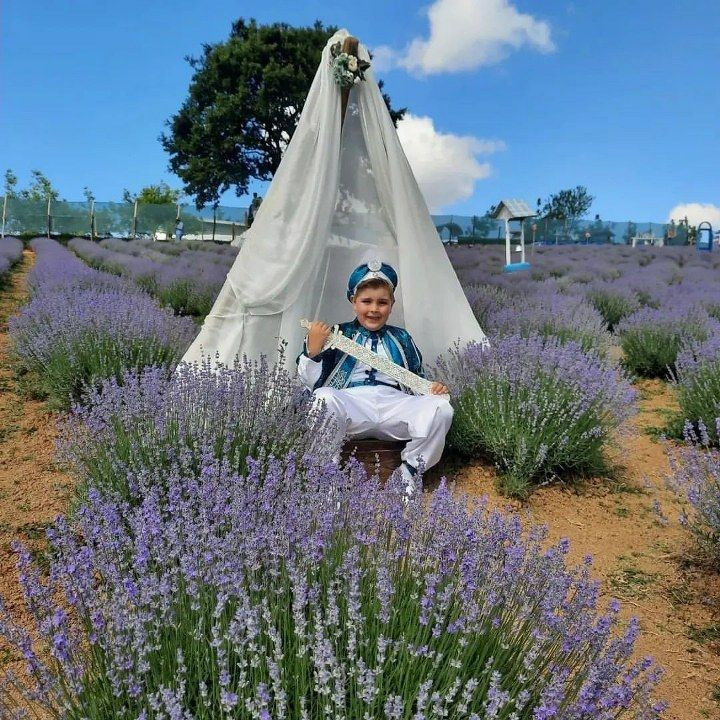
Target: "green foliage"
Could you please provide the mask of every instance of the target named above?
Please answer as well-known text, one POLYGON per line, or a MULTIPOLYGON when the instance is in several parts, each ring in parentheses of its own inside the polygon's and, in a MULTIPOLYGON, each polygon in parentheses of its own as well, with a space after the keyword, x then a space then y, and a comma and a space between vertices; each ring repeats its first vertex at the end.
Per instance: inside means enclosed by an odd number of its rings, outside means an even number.
POLYGON ((5 195, 13 197, 17 194, 15 189, 18 183, 18 179, 11 169, 7 169, 5 173, 4 187, 4 191, 5 195))
POLYGON ((674 329, 662 326, 656 327, 648 325, 626 330, 620 334, 620 344, 623 351, 622 363, 627 369, 636 374, 645 377, 666 378, 673 367, 679 352, 683 344, 682 334, 674 329))
POLYGON ((50 181, 40 170, 31 170, 32 181, 29 187, 19 192, 19 196, 23 199, 34 201, 58 200, 59 194, 50 181))
POLYGON ((622 364, 632 373, 645 377, 667 378, 675 373, 675 364, 679 353, 685 345, 707 340, 710 330, 706 321, 700 316, 689 316, 685 318, 664 318, 659 311, 649 311, 642 310, 628 318, 618 326, 617 332, 623 352, 622 364), (646 314, 641 320, 638 316, 642 313, 646 314))
POLYGON ((546 201, 542 211, 542 216, 546 219, 551 219, 567 221, 571 222, 584 215, 590 208, 595 197, 589 194, 586 187, 578 185, 573 189, 562 190, 557 193, 551 195, 546 201))
POLYGON ((720 443, 718 435, 716 419, 720 416, 720 357, 713 360, 699 363, 693 371, 684 373, 676 385, 678 402, 680 408, 678 413, 670 420, 665 429, 667 435, 682 440, 685 420, 690 421, 697 430, 701 421, 706 428, 709 444, 716 446, 720 443))
POLYGON ((138 369, 152 365, 168 367, 178 362, 180 354, 177 349, 164 344, 156 338, 136 338, 129 340, 95 332, 79 333, 71 344, 63 344, 47 358, 42 367, 29 367, 37 383, 34 390, 38 396, 47 398, 51 407, 61 410, 69 409, 71 402, 79 400, 86 389, 108 378, 121 379, 128 369, 138 369))
POLYGON ((30 185, 20 191, 16 190, 18 182, 18 178, 10 168, 5 171, 4 192, 8 197, 39 202, 39 201, 56 200, 59 198, 59 193, 53 186, 50 180, 46 177, 42 171, 36 169, 31 171, 32 180, 30 185))
POLYGON ((624 294, 612 292, 611 290, 597 288, 588 292, 586 296, 589 301, 602 316, 607 325, 607 329, 612 332, 616 325, 625 317, 636 311, 640 305, 638 301, 624 294))
POLYGON ((190 279, 180 279, 162 288, 154 289, 148 285, 144 288, 154 294, 162 304, 167 305, 180 315, 190 315, 200 317, 206 316, 210 311, 216 298, 216 293, 214 289, 203 289, 190 279))
MULTIPOLYGON (((218 202, 220 195, 233 186, 238 196, 247 195, 250 179, 266 180, 271 179, 294 132, 325 44, 337 29, 333 26, 324 27, 319 20, 311 27, 294 27, 284 23, 259 26, 254 19, 247 22, 241 18, 234 23, 229 38, 223 42, 204 45, 201 58, 186 58, 194 71, 186 99, 177 113, 167 122, 170 132, 161 134, 160 141, 170 156, 170 168, 184 183, 185 192, 195 198, 198 207, 218 202)), ((403 116, 404 110, 392 110, 388 95, 384 96, 395 123, 403 116)))
POLYGON ((182 193, 178 190, 172 189, 166 182, 162 181, 160 183, 143 187, 138 194, 132 194, 126 188, 123 192, 123 201, 129 203, 134 203, 136 200, 138 203, 159 205, 177 203, 182 193))
POLYGON ((632 238, 637 235, 637 226, 634 222, 630 221, 627 224, 625 234, 624 232, 623 238, 626 244, 630 245, 632 242, 632 238))
POLYGON ((476 215, 472 217, 470 226, 466 232, 473 237, 486 237, 490 231, 492 224, 492 220, 488 214, 481 217, 476 215))
POLYGON ((535 387, 515 387, 512 382, 488 374, 479 376, 474 387, 465 390, 455 403, 455 416, 448 438, 449 445, 468 457, 491 457, 500 471, 499 486, 509 496, 524 498, 535 488, 559 474, 605 474, 608 470, 603 448, 610 442, 611 423, 600 402, 591 402, 579 412, 575 389, 549 374, 540 373, 535 387), (540 424, 528 407, 551 407, 540 424), (567 417, 573 417, 572 423, 568 423, 567 417))

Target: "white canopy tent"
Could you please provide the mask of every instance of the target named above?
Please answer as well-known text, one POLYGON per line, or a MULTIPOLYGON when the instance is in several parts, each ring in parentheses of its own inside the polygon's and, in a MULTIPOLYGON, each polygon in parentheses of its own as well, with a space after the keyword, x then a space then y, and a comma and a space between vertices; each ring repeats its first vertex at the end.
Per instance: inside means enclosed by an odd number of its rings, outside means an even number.
MULTIPOLYGON (((301 350, 304 332, 299 323, 301 318, 320 319, 332 324, 354 317, 346 296, 346 281, 354 267, 375 258, 395 266, 400 279, 390 323, 407 328, 430 363, 456 341, 486 341, 474 316, 440 240, 399 141, 398 136, 371 69, 365 72, 365 79, 350 89, 343 123, 340 88, 332 78, 330 46, 350 36, 342 29, 328 41, 294 134, 251 228, 242 237, 242 246, 213 307, 183 360, 190 363, 209 356, 231 366, 236 356, 277 358, 279 340, 287 341, 290 358, 301 350)), ((366 48, 359 44, 359 58, 369 60, 366 48)))

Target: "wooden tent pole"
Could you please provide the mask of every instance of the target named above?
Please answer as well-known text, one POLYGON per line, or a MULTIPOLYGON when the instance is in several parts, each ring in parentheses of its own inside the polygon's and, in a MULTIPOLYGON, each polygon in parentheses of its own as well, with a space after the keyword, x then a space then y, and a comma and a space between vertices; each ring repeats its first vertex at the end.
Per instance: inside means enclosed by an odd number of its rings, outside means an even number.
MULTIPOLYGON (((342 47, 342 52, 358 57, 359 47, 359 40, 355 37, 349 36, 344 39, 342 47)), ((343 126, 351 88, 346 88, 341 91, 341 127, 343 126)))

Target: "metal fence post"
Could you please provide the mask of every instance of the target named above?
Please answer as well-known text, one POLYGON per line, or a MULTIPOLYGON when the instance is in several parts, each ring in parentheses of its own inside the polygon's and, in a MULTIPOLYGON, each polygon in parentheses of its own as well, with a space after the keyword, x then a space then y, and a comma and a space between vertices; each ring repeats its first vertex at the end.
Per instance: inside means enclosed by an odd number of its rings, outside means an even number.
POLYGON ((51 204, 52 200, 51 197, 48 197, 47 212, 47 236, 49 240, 51 237, 52 223, 51 214, 51 204))
POLYGON ((216 209, 214 206, 213 211, 213 218, 212 235, 212 239, 213 243, 215 241, 216 223, 216 209))
POLYGON ((5 236, 6 216, 7 210, 7 206, 8 194, 6 193, 4 197, 3 205, 2 218, 2 233, 1 237, 4 238, 5 236))
POLYGON ((135 200, 134 205, 134 209, 132 227, 132 235, 134 241, 136 239, 137 225, 137 218, 138 202, 139 201, 135 200))
POLYGON ((95 201, 94 198, 91 202, 90 215, 90 235, 91 241, 94 241, 96 236, 95 229, 95 216, 94 209, 95 201))

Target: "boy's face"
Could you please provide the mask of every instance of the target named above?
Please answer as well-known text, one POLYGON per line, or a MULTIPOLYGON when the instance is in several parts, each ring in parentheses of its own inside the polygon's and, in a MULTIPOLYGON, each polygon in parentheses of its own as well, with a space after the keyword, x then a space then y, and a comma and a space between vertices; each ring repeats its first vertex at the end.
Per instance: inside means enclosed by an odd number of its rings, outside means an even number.
POLYGON ((351 301, 358 320, 363 327, 370 331, 377 331, 385 325, 390 315, 394 303, 390 290, 387 286, 360 288, 351 301))

